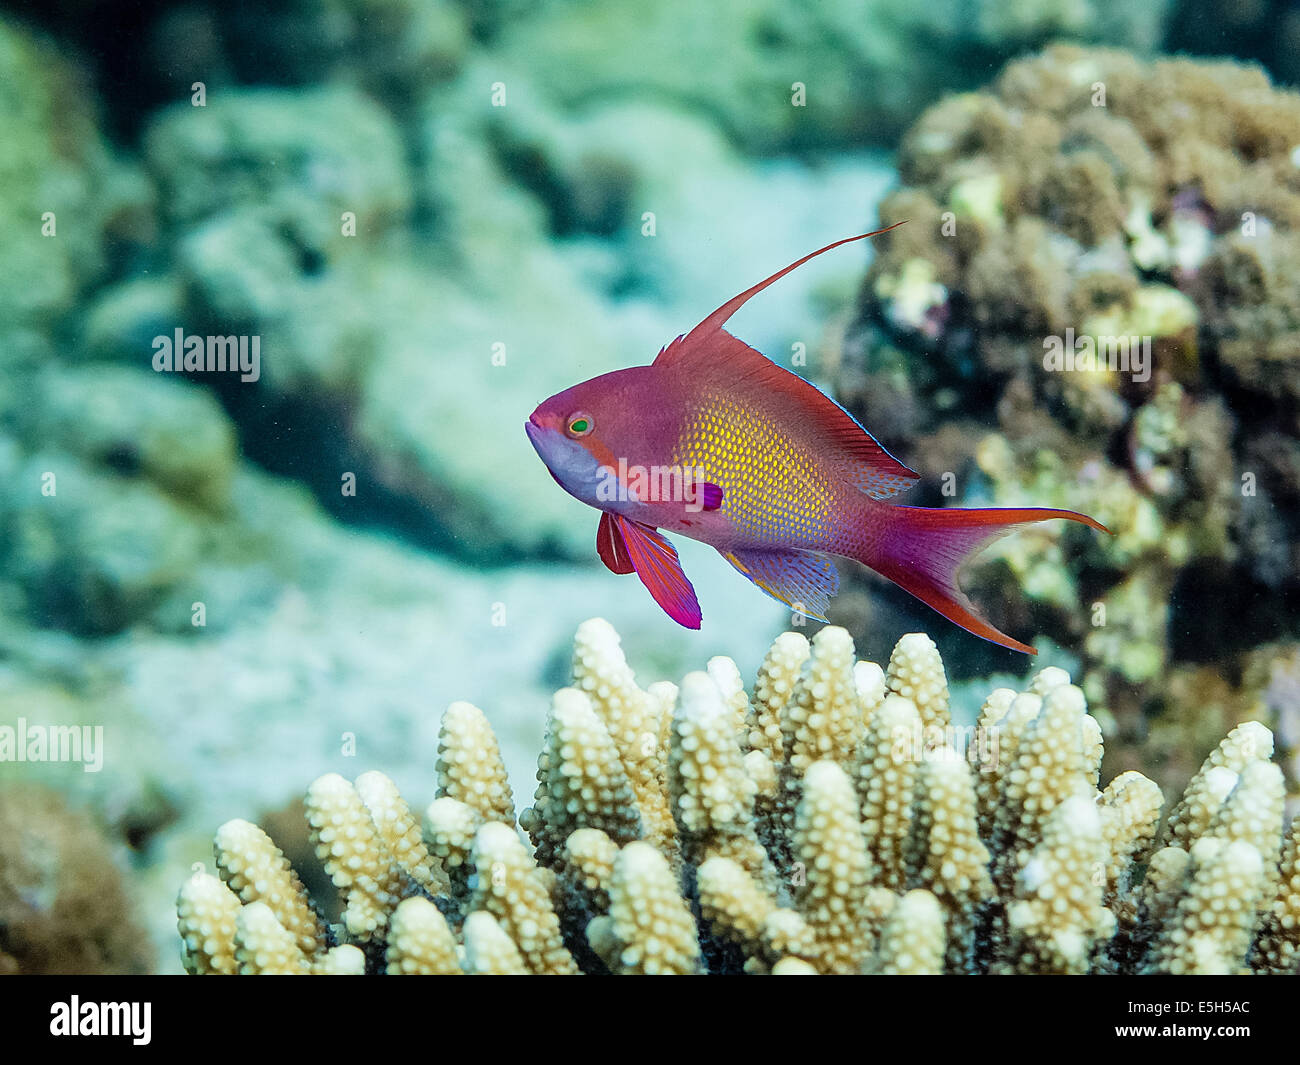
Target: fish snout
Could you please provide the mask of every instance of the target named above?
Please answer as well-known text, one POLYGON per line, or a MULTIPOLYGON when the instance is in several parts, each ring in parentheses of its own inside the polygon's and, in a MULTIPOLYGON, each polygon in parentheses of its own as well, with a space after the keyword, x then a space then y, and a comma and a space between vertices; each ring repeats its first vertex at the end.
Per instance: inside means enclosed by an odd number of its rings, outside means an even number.
POLYGON ((535 415, 523 424, 531 444, 551 476, 562 489, 583 498, 567 484, 564 474, 574 466, 574 457, 571 447, 572 443, 559 430, 539 423, 535 415))
POLYGON ((538 423, 535 415, 524 423, 524 428, 530 442, 537 453, 545 462, 547 458, 547 448, 546 444, 550 431, 538 423))
POLYGON ((547 451, 553 451, 557 445, 557 439, 564 439, 561 419, 546 407, 545 403, 533 410, 524 426, 526 432, 535 449, 545 458, 547 451))

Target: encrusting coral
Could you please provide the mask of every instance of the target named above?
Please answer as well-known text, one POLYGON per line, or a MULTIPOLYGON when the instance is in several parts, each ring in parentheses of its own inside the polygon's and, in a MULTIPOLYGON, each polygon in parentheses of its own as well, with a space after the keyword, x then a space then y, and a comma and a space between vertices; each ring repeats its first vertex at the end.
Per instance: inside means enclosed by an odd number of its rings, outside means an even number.
POLYGON ((181 888, 177 909, 186 967, 196 973, 560 974, 1284 973, 1300 966, 1300 864, 1295 823, 1284 836, 1282 778, 1269 729, 1253 721, 1238 726, 1211 753, 1162 827, 1158 785, 1130 770, 1098 790, 1102 738, 1081 691, 1060 668, 1042 669, 1021 693, 1002 688, 989 695, 972 730, 952 725, 944 665, 926 635, 903 636, 886 669, 856 660, 853 641, 842 628, 781 635, 766 656, 750 696, 731 660, 718 658, 677 685, 638 686, 611 625, 592 618, 577 631, 573 685, 553 697, 533 806, 515 820, 499 749, 480 711, 454 702, 443 718, 437 769, 438 790, 421 831, 389 779, 372 771, 352 784, 331 773, 310 786, 304 806, 317 852, 343 899, 340 920, 326 923, 292 868, 261 829, 245 821, 229 821, 215 835, 217 876, 199 870, 181 888))

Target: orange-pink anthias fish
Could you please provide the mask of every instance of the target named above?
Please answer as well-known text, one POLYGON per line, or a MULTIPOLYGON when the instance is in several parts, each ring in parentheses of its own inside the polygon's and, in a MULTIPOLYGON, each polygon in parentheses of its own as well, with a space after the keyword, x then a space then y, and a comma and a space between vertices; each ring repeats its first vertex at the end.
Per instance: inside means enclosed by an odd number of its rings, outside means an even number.
POLYGON ((1107 532, 1102 524, 1082 514, 1060 509, 927 509, 885 502, 918 480, 845 411, 806 380, 783 369, 724 329, 727 320, 758 292, 810 259, 843 244, 886 232, 881 230, 835 242, 800 259, 722 305, 688 333, 663 348, 652 364, 611 372, 568 388, 538 405, 525 426, 529 439, 557 482, 571 495, 602 512, 597 533, 597 553, 614 574, 635 573, 667 615, 685 627, 699 629, 702 615, 696 596, 663 529, 709 544, 765 593, 820 621, 839 586, 832 555, 855 560, 878 572, 976 636, 1026 653, 1037 653, 982 619, 956 582, 961 565, 996 537, 1021 524, 1062 517, 1107 532))

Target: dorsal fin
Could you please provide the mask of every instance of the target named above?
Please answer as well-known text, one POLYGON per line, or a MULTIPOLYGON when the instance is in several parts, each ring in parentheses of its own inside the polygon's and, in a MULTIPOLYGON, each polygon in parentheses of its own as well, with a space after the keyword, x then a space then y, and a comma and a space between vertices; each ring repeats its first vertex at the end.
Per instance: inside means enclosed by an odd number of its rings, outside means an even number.
POLYGON ((684 336, 679 337, 659 353, 653 365, 661 369, 689 374, 693 388, 701 391, 710 380, 722 391, 751 405, 764 407, 782 418, 792 418, 804 425, 814 426, 824 453, 837 455, 843 460, 844 476, 860 490, 875 499, 887 499, 918 481, 918 475, 890 455, 851 415, 808 381, 782 368, 723 328, 728 319, 751 297, 807 261, 844 244, 878 235, 904 224, 900 222, 886 228, 837 241, 807 255, 725 303, 684 336))
POLYGON ((778 365, 724 329, 716 329, 705 357, 675 369, 689 375, 692 391, 705 402, 715 403, 732 401, 748 410, 768 412, 773 420, 804 437, 819 454, 839 459, 841 475, 858 489, 875 499, 887 499, 917 483, 919 476, 888 453, 852 416, 813 384, 778 365))
POLYGON ((654 364, 660 366, 669 366, 691 355, 705 345, 748 300, 784 276, 810 260, 842 245, 883 234, 903 224, 905 220, 878 230, 841 239, 806 255, 729 300, 709 315, 688 333, 678 338, 662 350, 657 357, 654 364))

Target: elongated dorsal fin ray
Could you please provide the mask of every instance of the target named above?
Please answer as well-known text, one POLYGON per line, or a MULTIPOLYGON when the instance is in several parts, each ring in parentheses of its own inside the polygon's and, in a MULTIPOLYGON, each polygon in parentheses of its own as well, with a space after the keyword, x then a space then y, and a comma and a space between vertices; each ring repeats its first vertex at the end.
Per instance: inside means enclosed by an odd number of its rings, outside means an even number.
POLYGON ((670 365, 682 358, 689 357, 701 341, 705 341, 721 329, 730 318, 751 298, 784 276, 810 260, 843 245, 880 235, 905 223, 901 221, 882 229, 841 239, 806 255, 780 270, 724 303, 686 334, 678 338, 661 350, 655 361, 656 365, 670 365))
POLYGON ((887 499, 917 482, 919 476, 892 456, 840 406, 806 380, 782 368, 723 328, 728 319, 750 298, 807 261, 839 246, 885 233, 904 223, 900 222, 886 228, 836 241, 803 257, 725 303, 685 335, 681 336, 661 350, 653 365, 660 370, 689 373, 693 390, 701 391, 710 380, 722 390, 754 408, 764 408, 780 420, 790 416, 814 426, 826 453, 840 456, 842 475, 862 492, 877 500, 887 499))

